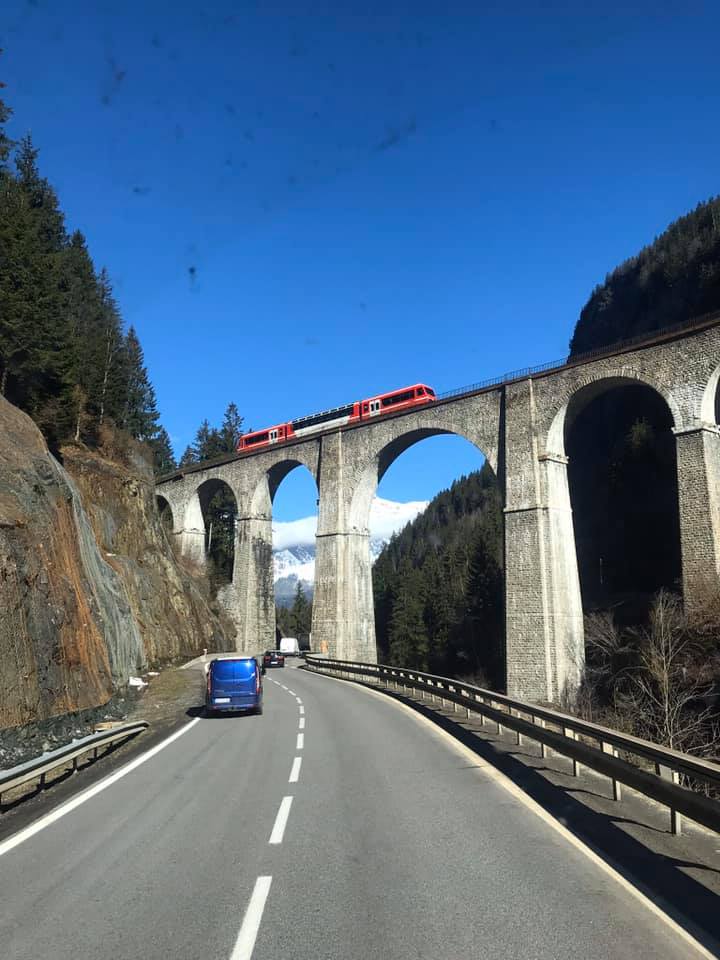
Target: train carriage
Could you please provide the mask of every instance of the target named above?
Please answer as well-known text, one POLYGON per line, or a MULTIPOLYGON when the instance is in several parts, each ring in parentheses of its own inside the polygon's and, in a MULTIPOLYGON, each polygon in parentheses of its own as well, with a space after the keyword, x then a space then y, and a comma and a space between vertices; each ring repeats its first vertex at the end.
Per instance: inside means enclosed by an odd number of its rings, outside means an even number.
POLYGON ((264 447, 316 432, 329 427, 334 427, 369 419, 435 401, 436 397, 434 390, 425 384, 415 384, 410 386, 335 408, 262 430, 251 432, 240 437, 237 448, 238 453, 264 447))

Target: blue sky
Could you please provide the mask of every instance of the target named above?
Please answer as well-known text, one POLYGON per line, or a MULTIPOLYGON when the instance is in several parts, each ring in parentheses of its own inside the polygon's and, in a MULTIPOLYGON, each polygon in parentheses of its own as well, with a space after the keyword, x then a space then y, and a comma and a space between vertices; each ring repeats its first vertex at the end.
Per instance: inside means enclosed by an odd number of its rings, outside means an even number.
MULTIPOLYGON (((579 311, 596 282, 699 201, 718 193, 720 90, 717 54, 720 8, 710 3, 395 3, 256 3, 60 2, 5 0, 0 31, 0 74, 14 112, 11 134, 33 131, 43 172, 57 188, 70 227, 84 230, 97 265, 108 266, 124 317, 137 328, 165 424, 180 455, 204 417, 218 424, 229 400, 236 401, 249 427, 261 427, 412 382, 425 381, 440 391, 564 355, 579 311)), ((425 499, 482 461, 478 453, 459 438, 436 438, 409 450, 390 470, 380 492, 393 500, 425 499)), ((315 503, 312 488, 297 470, 280 489, 277 518, 301 517, 315 503)))

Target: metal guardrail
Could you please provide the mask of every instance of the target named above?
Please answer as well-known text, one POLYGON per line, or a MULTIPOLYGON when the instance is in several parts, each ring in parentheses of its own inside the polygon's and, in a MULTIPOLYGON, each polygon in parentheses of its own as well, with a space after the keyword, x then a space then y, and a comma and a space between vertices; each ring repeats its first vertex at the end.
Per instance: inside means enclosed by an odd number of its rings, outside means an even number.
POLYGON ((66 765, 69 761, 73 760, 73 772, 77 771, 77 761, 80 756, 92 751, 97 759, 99 749, 121 740, 134 736, 149 726, 148 721, 137 721, 108 729, 77 740, 73 740, 70 744, 14 767, 6 771, 0 771, 0 812, 2 808, 2 795, 10 790, 36 779, 40 780, 41 788, 45 783, 46 775, 59 767, 66 765))
POLYGON ((505 373, 499 376, 437 394, 437 399, 441 400, 471 394, 487 388, 523 379, 552 370, 557 370, 583 364, 600 357, 614 356, 631 348, 643 344, 652 345, 660 338, 665 338, 674 334, 694 329, 720 320, 720 312, 713 312, 661 328, 653 332, 648 332, 608 345, 573 355, 567 355, 561 359, 505 373))
POLYGON ((720 789, 720 765, 542 706, 514 699, 501 694, 448 678, 396 667, 306 656, 308 669, 321 673, 339 674, 347 679, 365 678, 414 690, 453 704, 465 708, 468 718, 473 713, 496 724, 498 734, 506 728, 515 732, 518 745, 524 737, 539 742, 543 758, 548 748, 571 759, 575 777, 583 765, 610 778, 614 800, 621 800, 621 783, 670 809, 671 833, 680 834, 682 815, 720 834, 720 802, 680 784, 680 778, 720 789), (654 774, 626 758, 648 762, 654 766, 654 774))

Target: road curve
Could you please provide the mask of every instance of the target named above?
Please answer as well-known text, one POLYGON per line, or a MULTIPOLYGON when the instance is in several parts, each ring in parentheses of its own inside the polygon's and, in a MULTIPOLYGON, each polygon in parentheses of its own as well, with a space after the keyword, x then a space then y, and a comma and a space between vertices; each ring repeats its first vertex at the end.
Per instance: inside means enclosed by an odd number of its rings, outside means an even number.
POLYGON ((698 957, 698 953, 621 886, 507 790, 480 760, 470 760, 408 711, 352 685, 288 668, 267 673, 264 716, 201 719, 158 753, 45 828, 8 850, 0 843, 0 955, 7 960, 110 960, 254 960, 361 958, 367 960, 479 957, 501 960, 547 960, 654 957, 658 960, 698 957))

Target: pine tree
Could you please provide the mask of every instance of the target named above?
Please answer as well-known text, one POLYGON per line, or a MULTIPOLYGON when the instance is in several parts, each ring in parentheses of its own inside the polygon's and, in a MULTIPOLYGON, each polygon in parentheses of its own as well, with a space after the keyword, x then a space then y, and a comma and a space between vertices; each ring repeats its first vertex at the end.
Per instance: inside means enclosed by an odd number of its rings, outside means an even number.
POLYGON ((399 571, 399 584, 393 607, 389 631, 390 663, 426 670, 429 647, 426 628, 423 617, 423 598, 420 586, 421 578, 408 560, 404 560, 399 571))
POLYGON ((174 456, 169 436, 165 428, 160 427, 155 438, 149 443, 153 452, 153 463, 154 473, 156 477, 169 473, 175 470, 177 466, 174 456))
POLYGON ((223 452, 231 453, 236 450, 239 439, 242 434, 242 429, 243 419, 240 415, 237 406, 234 402, 230 402, 225 412, 222 425, 220 429, 220 441, 223 452))
POLYGON ((154 388, 150 382, 144 362, 143 352, 134 328, 131 326, 125 339, 124 348, 127 373, 127 381, 124 413, 121 425, 135 438, 142 441, 151 441, 157 434, 159 417, 154 388))
POLYGON ((90 385, 88 389, 94 417, 99 427, 108 419, 116 423, 121 423, 126 404, 128 375, 124 347, 124 338, 120 314, 112 292, 112 287, 107 271, 103 267, 97 281, 97 292, 99 308, 94 330, 85 355, 90 368, 88 375, 90 385))
POLYGON ((308 639, 311 629, 311 616, 312 608, 306 597, 302 583, 298 580, 292 606, 290 609, 290 625, 294 636, 300 640, 305 641, 308 639))
POLYGON ((54 442, 69 434, 73 417, 72 350, 68 319, 63 308, 61 252, 66 241, 64 220, 54 193, 46 180, 41 177, 37 165, 37 151, 28 135, 20 143, 16 158, 17 177, 3 176, 4 195, 0 220, 0 240, 3 268, 0 279, 0 392, 35 418, 50 440, 54 442))
MULTIPOLYGON (((5 126, 12 115, 12 111, 0 97, 0 178, 7 172, 7 163, 14 144, 12 140, 7 136, 5 126)), ((0 81, 0 91, 7 85, 0 81)), ((0 50, 0 54, 4 51, 0 50)))
POLYGON ((179 463, 180 468, 195 464, 197 460, 194 449, 192 445, 188 445, 181 457, 179 463))

